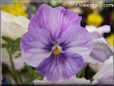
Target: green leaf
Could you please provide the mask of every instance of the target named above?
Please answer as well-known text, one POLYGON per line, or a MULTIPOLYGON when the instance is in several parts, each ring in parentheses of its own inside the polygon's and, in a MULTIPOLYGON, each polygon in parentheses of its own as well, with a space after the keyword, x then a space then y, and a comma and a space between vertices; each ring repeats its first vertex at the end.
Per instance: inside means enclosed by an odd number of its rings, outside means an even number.
POLYGON ((8 48, 10 46, 7 44, 2 44, 2 48, 8 48))
POLYGON ((37 71, 31 67, 26 65, 23 70, 20 71, 20 73, 24 76, 22 77, 26 77, 28 79, 24 80, 24 83, 28 83, 29 82, 30 83, 34 80, 36 79, 43 80, 43 76, 37 71))
POLYGON ((76 76, 79 78, 85 77, 85 66, 79 73, 78 72, 76 76))
POLYGON ((21 43, 20 42, 20 38, 16 39, 14 42, 17 44, 21 43))
POLYGON ((20 46, 19 48, 20 42, 20 38, 16 39, 14 42, 14 47, 15 45, 14 50, 15 51, 20 50, 20 46))
POLYGON ((7 48, 10 53, 14 54, 15 52, 20 50, 19 43, 20 45, 20 38, 19 38, 15 40, 11 40, 13 39, 6 37, 2 37, 3 40, 7 42, 7 44, 2 44, 3 49, 4 48, 7 48))
POLYGON ((2 37, 2 39, 8 43, 15 41, 10 38, 6 37, 2 37))
POLYGON ((32 80, 36 79, 40 79, 41 80, 43 78, 41 74, 35 70, 29 67, 28 68, 28 74, 32 79, 32 80))

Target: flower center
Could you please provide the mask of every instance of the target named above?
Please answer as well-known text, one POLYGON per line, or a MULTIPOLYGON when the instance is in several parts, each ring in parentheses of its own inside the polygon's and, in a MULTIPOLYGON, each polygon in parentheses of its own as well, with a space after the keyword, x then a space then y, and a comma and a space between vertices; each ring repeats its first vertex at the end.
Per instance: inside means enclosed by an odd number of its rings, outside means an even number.
POLYGON ((59 49, 56 47, 55 48, 53 51, 54 56, 55 55, 59 55, 60 53, 59 49))

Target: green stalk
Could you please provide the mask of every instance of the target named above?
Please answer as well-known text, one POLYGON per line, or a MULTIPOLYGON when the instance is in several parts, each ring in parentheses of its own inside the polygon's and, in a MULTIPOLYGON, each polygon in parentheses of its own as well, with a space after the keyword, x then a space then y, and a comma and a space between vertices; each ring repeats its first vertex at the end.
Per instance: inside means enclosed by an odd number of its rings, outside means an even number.
POLYGON ((11 62, 11 67, 12 71, 11 72, 13 75, 13 77, 17 84, 19 84, 18 78, 14 65, 12 57, 12 53, 8 50, 10 62, 11 62))
POLYGON ((21 76, 18 71, 16 71, 13 61, 12 57, 12 53, 8 50, 10 60, 11 64, 12 71, 11 71, 13 75, 14 72, 13 78, 14 76, 14 79, 18 85, 19 83, 22 84, 23 82, 23 81, 21 77, 21 76))
POLYGON ((21 76, 17 70, 17 74, 19 79, 22 84, 23 84, 23 81, 21 76))
POLYGON ((16 83, 18 82, 16 78, 11 69, 10 68, 9 72, 12 77, 16 83))

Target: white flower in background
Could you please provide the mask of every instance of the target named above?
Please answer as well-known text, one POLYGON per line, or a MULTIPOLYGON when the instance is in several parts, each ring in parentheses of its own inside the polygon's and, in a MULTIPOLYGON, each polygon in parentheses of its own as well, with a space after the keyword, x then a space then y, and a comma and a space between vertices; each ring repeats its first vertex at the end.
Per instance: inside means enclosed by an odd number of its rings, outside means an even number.
POLYGON ((91 34, 93 39, 94 45, 93 43, 94 47, 93 45, 93 50, 91 51, 90 56, 91 57, 98 61, 103 62, 107 59, 108 59, 108 56, 109 58, 112 54, 111 48, 110 47, 108 43, 103 36, 104 33, 109 33, 110 31, 110 26, 109 25, 105 25, 103 26, 102 26, 98 28, 97 28, 94 26, 86 26, 86 28, 91 34))
POLYGON ((14 40, 18 38, 22 37, 22 36, 26 31, 27 33, 27 29, 29 22, 29 21, 26 17, 20 16, 14 16, 7 12, 3 11, 1 11, 1 35, 7 37, 14 39, 14 40))
POLYGON ((93 45, 94 45, 93 48, 92 52, 90 54, 91 57, 101 62, 103 62, 109 58, 112 54, 112 51, 109 45, 106 40, 102 37, 98 39, 95 39, 93 45))
POLYGON ((17 57, 19 58, 15 58, 13 59, 14 65, 16 70, 20 70, 24 68, 25 64, 24 66, 24 61, 22 57, 17 57))
MULTIPOLYGON (((2 48, 1 53, 1 58, 2 56, 1 62, 4 63, 10 67, 11 65, 8 53, 6 49, 7 48, 2 48)), ((20 57, 14 58, 13 56, 13 60, 14 64, 16 70, 22 70, 20 69, 24 68, 25 65, 23 60, 22 57, 20 57)))
POLYGON ((2 48, 1 51, 1 62, 7 64, 8 66, 12 66, 11 65, 8 53, 6 49, 7 48, 2 48))
POLYGON ((108 33, 112 30, 111 29, 109 25, 104 25, 100 27, 96 27, 92 25, 87 25, 86 28, 92 35, 93 38, 96 39, 104 36, 103 35, 104 33, 108 33))
POLYGON ((114 74, 113 70, 114 72, 113 67, 113 57, 112 55, 109 59, 104 62, 103 66, 99 71, 93 78, 94 78, 94 81, 91 83, 96 84, 110 84, 110 85, 114 84, 114 74))
MULTIPOLYGON (((29 21, 26 17, 20 16, 14 16, 7 12, 3 11, 1 11, 1 35, 7 37, 8 37, 14 40, 18 38, 22 37, 22 36, 27 30, 27 26, 28 28, 29 21)), ((8 65, 9 66, 11 66, 8 53, 6 49, 4 48, 1 49, 2 53, 2 56, 1 54, 2 58, 2 62, 8 65)), ((13 58, 15 66, 16 69, 19 70, 23 67, 24 64, 22 59, 20 57, 18 58, 13 58), (21 64, 18 63, 22 62, 21 63, 21 64)), ((3 43, 5 43, 3 39, 2 42, 3 43)))
POLYGON ((74 76, 65 81, 49 81, 45 78, 42 80, 35 79, 33 82, 33 84, 37 85, 41 84, 39 85, 43 85, 47 84, 48 85, 50 84, 53 85, 51 84, 56 85, 67 85, 78 84, 76 85, 81 84, 90 84, 90 81, 85 79, 86 78, 76 78, 76 76, 74 76))
POLYGON ((97 28, 98 27, 93 26, 89 25, 91 26, 86 26, 86 29, 91 33, 93 40, 93 49, 90 54, 90 55, 86 60, 87 64, 88 62, 91 69, 92 68, 96 73, 102 66, 103 62, 109 58, 112 54, 112 50, 111 50, 110 46, 103 36, 104 33, 109 33, 110 31, 111 30, 109 25, 105 25, 97 28))

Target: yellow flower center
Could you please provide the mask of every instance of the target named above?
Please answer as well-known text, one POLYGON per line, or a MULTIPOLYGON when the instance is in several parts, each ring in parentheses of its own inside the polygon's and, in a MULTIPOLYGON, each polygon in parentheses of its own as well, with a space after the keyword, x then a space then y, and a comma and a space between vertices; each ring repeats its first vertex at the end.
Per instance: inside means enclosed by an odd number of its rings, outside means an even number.
POLYGON ((54 56, 55 55, 59 55, 60 53, 59 49, 56 47, 53 51, 54 56))

